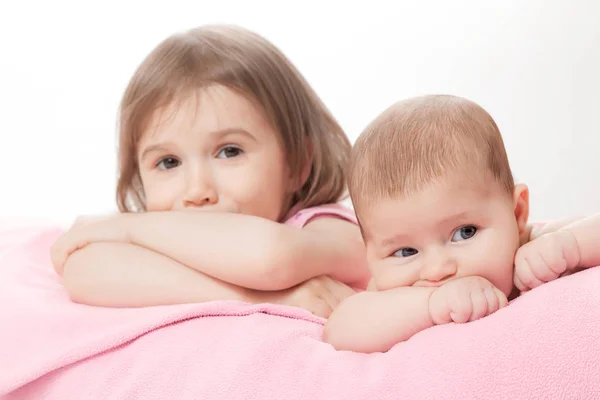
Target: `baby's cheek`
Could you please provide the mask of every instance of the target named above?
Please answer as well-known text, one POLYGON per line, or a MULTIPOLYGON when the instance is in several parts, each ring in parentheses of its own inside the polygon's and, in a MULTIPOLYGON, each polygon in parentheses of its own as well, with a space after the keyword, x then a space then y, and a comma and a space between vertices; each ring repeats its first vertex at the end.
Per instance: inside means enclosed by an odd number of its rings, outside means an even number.
POLYGON ((498 258, 491 265, 494 270, 489 272, 492 277, 490 280, 495 286, 508 296, 512 290, 513 286, 514 260, 514 256, 509 249, 508 251, 503 254, 498 254, 498 258))
POLYGON ((489 235, 486 240, 478 243, 479 247, 469 249, 468 256, 465 257, 463 267, 468 267, 463 270, 463 275, 475 275, 484 277, 500 290, 508 295, 512 289, 514 257, 513 244, 505 236, 495 235, 489 235))
POLYGON ((404 266, 394 265, 387 260, 383 260, 369 264, 369 269, 377 289, 380 290, 388 290, 400 287, 410 286, 414 283, 415 279, 411 279, 408 267, 404 266))

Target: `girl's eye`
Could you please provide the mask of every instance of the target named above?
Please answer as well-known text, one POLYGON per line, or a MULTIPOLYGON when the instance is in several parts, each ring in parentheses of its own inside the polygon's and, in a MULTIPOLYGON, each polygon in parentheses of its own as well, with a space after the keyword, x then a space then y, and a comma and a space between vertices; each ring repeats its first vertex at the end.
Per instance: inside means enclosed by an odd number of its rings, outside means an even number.
POLYGON ((174 168, 180 165, 181 163, 180 161, 175 158, 171 157, 166 157, 162 159, 156 165, 158 169, 166 170, 174 168))
POLYGON ((460 241, 467 240, 473 237, 477 232, 477 227, 476 227, 472 225, 468 225, 460 228, 455 231, 452 237, 452 241, 460 241))
POLYGON ((237 147, 233 146, 226 146, 221 149, 217 155, 217 158, 233 158, 239 156, 242 152, 243 154, 243 150, 237 147))
POLYGON ((403 248, 399 250, 394 253, 394 256, 399 257, 410 257, 417 254, 418 252, 419 251, 413 248, 410 248, 406 247, 408 248, 403 248))

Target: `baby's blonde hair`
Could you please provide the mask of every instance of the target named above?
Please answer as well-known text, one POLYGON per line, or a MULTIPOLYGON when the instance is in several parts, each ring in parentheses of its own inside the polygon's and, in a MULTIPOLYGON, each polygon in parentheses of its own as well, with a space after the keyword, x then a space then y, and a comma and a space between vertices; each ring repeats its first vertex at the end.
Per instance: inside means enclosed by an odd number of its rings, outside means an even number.
POLYGON ((349 175, 349 188, 351 197, 358 216, 364 207, 374 204, 379 200, 406 196, 420 190, 430 183, 451 173, 458 173, 463 178, 469 180, 481 180, 491 177, 507 192, 513 194, 514 181, 500 131, 492 118, 483 108, 471 101, 458 97, 446 95, 429 95, 405 100, 390 106, 368 126, 356 141, 351 156, 349 175))
POLYGON ((145 211, 145 199, 137 159, 138 144, 156 110, 203 88, 213 85, 222 85, 241 94, 258 106, 275 129, 279 132, 292 178, 300 179, 308 164, 310 171, 307 179, 289 202, 288 208, 294 205, 303 208, 339 201, 344 197, 346 190, 346 169, 351 149, 351 144, 341 127, 303 77, 285 56, 272 44, 257 34, 236 26, 219 25, 201 27, 171 36, 158 45, 145 59, 131 78, 120 105, 119 160, 119 176, 117 188, 117 203, 122 212, 145 211))

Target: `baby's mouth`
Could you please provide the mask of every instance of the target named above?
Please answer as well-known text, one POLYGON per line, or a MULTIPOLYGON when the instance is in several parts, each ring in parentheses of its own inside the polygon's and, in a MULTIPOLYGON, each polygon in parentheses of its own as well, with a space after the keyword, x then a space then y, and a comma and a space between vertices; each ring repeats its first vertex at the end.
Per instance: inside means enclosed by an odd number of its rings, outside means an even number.
POLYGON ((429 281, 423 280, 415 282, 412 286, 415 287, 439 287, 443 285, 453 279, 455 279, 453 277, 449 277, 439 281, 429 281))

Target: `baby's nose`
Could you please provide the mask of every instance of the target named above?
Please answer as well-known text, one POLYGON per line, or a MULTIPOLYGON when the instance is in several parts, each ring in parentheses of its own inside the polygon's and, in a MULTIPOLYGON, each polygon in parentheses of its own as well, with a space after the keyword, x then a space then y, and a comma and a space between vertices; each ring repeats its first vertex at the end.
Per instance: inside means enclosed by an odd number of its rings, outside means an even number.
POLYGON ((457 265, 455 261, 447 258, 441 259, 428 261, 430 262, 421 269, 421 279, 433 282, 437 282, 442 281, 455 275, 457 271, 457 265))

